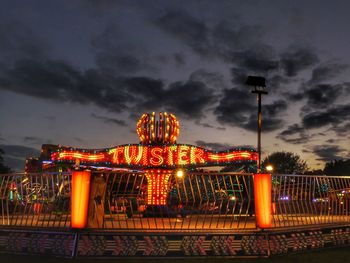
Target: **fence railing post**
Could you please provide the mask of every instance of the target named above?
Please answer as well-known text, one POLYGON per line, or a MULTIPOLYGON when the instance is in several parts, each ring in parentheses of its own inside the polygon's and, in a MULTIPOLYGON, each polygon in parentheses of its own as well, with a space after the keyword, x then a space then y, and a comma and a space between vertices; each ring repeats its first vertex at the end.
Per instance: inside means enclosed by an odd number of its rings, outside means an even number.
POLYGON ((272 208, 271 197, 272 193, 271 191, 272 187, 271 174, 263 174, 259 173, 254 175, 254 201, 255 207, 256 223, 258 227, 263 229, 272 227, 272 208))
POLYGON ((85 228, 87 224, 88 209, 89 203, 90 184, 91 176, 91 171, 72 171, 72 184, 71 207, 71 228, 85 228))

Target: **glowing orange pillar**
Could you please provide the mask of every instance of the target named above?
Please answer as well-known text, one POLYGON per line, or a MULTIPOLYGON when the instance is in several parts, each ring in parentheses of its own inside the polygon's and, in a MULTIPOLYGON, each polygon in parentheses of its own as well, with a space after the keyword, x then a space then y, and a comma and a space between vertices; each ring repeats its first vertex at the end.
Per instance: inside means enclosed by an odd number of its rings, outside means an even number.
POLYGON ((82 228, 86 227, 87 221, 88 205, 89 201, 90 183, 91 171, 72 171, 72 184, 71 207, 71 228, 82 228))
POLYGON ((149 205, 166 205, 167 203, 167 199, 169 188, 169 179, 171 175, 171 171, 167 170, 148 170, 145 175, 146 175, 147 181, 147 196, 146 203, 149 205))
POLYGON ((254 174, 254 190, 255 210, 256 220, 258 228, 268 228, 272 227, 271 192, 272 185, 271 180, 271 174, 254 174))

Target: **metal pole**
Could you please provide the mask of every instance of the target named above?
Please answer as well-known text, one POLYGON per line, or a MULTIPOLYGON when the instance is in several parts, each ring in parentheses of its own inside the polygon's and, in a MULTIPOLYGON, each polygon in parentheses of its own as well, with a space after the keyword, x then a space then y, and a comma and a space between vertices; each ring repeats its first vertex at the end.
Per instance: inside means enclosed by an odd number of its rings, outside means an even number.
POLYGON ((256 94, 258 95, 258 156, 257 169, 257 173, 261 173, 261 139, 262 121, 261 104, 261 93, 256 94))

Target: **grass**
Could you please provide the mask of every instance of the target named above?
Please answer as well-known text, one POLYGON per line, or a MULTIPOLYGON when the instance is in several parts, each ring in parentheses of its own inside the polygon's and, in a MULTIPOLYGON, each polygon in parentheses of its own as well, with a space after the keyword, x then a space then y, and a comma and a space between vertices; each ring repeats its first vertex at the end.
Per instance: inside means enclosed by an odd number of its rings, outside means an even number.
MULTIPOLYGON (((249 259, 208 258, 199 258, 195 259, 191 258, 179 259, 166 259, 166 263, 210 263, 214 262, 221 263, 235 262, 246 263, 251 263, 255 262, 260 263, 268 262, 279 263, 296 263, 300 262, 315 263, 344 263, 349 262, 350 254, 350 247, 344 247, 342 248, 330 249, 294 254, 275 256, 269 258, 249 259)), ((113 262, 134 263, 141 263, 164 262, 165 258, 148 259, 144 258, 140 259, 86 259, 82 258, 72 259, 66 259, 43 256, 12 255, 7 254, 0 254, 1 262, 16 263, 36 263, 40 262, 51 263, 67 263, 72 262, 77 263, 86 262, 91 263, 104 262, 109 263, 113 262)))

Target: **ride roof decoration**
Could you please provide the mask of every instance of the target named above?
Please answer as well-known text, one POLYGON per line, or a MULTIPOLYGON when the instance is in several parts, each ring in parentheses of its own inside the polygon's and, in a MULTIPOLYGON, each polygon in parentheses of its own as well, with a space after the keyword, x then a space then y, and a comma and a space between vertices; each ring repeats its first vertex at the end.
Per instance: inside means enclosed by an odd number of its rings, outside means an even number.
POLYGON ((213 151, 192 145, 175 143, 180 133, 179 123, 174 114, 160 113, 157 121, 154 112, 151 114, 143 114, 137 123, 136 130, 140 138, 140 144, 127 144, 105 149, 83 149, 68 147, 59 147, 58 150, 51 154, 51 161, 58 163, 76 163, 77 159, 82 164, 89 166, 121 167, 142 169, 163 168, 175 168, 179 167, 184 168, 208 166, 221 166, 239 162, 250 163, 256 163, 258 155, 255 149, 247 147, 237 147, 229 150, 221 151, 213 151))

